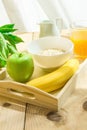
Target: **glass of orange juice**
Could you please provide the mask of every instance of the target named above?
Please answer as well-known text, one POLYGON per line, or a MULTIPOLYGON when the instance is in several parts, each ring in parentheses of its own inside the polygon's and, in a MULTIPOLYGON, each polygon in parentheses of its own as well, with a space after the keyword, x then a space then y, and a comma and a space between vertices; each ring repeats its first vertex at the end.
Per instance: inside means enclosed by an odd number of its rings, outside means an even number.
POLYGON ((83 26, 75 26, 77 27, 73 26, 75 27, 71 29, 71 33, 70 38, 72 41, 74 45, 74 52, 76 56, 82 58, 80 59, 84 59, 87 58, 87 27, 82 25, 83 26))

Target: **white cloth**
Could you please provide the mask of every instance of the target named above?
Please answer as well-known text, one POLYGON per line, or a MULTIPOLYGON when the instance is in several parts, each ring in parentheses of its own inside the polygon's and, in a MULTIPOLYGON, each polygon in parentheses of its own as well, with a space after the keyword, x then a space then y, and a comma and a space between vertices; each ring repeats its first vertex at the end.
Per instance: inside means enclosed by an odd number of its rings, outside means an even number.
POLYGON ((16 27, 20 30, 19 31, 27 32, 25 31, 31 31, 29 32, 34 31, 32 32, 37 31, 37 28, 39 28, 38 25, 39 27, 38 23, 42 20, 47 19, 47 18, 42 9, 38 3, 37 0, 2 0, 5 7, 10 20, 11 20, 11 23, 15 23, 16 27))
POLYGON ((2 1, 3 0, 0 0, 0 26, 2 26, 2 25, 10 23, 10 20, 7 14, 3 4, 2 1))

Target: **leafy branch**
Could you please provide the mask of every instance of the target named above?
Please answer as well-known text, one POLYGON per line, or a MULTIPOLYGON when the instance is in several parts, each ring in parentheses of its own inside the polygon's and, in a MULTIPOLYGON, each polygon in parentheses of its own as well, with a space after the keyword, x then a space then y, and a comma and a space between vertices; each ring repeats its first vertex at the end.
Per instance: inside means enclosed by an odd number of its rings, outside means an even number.
POLYGON ((5 25, 0 27, 0 68, 5 66, 6 64, 6 63, 8 56, 12 54, 17 52, 16 44, 21 43, 19 42, 23 42, 23 40, 19 37, 13 34, 13 32, 17 30, 17 29, 14 28, 14 24, 7 24, 5 25))

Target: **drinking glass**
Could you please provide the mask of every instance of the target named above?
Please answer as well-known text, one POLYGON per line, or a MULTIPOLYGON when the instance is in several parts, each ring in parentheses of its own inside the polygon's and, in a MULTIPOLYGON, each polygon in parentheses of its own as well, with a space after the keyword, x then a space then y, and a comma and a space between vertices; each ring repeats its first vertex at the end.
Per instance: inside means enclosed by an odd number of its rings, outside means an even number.
POLYGON ((72 41, 74 45, 74 52, 76 56, 82 58, 80 59, 84 59, 87 58, 87 21, 78 21, 80 22, 76 22, 72 24, 71 29, 70 38, 72 41))

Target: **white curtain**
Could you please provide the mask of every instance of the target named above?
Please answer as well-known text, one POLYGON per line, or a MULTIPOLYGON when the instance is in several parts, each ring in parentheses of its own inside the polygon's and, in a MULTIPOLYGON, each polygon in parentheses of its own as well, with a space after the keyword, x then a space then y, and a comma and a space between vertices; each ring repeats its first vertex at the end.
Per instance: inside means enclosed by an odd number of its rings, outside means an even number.
POLYGON ((12 23, 15 23, 16 27, 18 28, 21 33, 21 31, 24 32, 28 31, 32 32, 39 31, 39 26, 38 24, 40 21, 48 19, 46 15, 42 9, 37 1, 38 0, 2 0, 5 7, 8 15, 12 23))
MULTIPOLYGON (((42 21, 43 20, 48 20, 48 19, 52 20, 56 20, 57 17, 59 20, 59 18, 63 20, 64 26, 66 28, 68 28, 70 20, 68 16, 67 14, 66 16, 64 9, 63 11, 62 5, 60 1, 61 0, 2 0, 6 9, 8 15, 12 23, 15 23, 17 27, 19 30, 20 31, 39 31, 39 27, 38 23, 42 21)), ((59 26, 61 26, 60 24, 59 26)))
POLYGON ((16 27, 21 31, 25 32, 26 31, 39 31, 39 27, 38 23, 42 21, 43 20, 48 20, 46 19, 55 20, 57 18, 59 18, 63 20, 64 28, 69 28, 71 23, 74 21, 81 20, 86 20, 87 22, 87 0, 0 0, 0 25, 7 23, 15 23, 16 27), (2 5, 4 4, 4 6, 2 5), (7 11, 7 15, 6 13, 7 11), (3 4, 2 3, 3 1, 3 4))
POLYGON ((63 6, 64 6, 67 13, 72 22, 75 21, 86 20, 87 22, 87 0, 60 0, 63 6))
MULTIPOLYGON (((28 31, 32 32, 39 31, 39 27, 38 23, 42 21, 42 20, 46 20, 50 19, 51 20, 62 19, 63 21, 63 26, 64 28, 68 28, 71 21, 70 17, 68 17, 68 13, 64 9, 63 3, 62 5, 61 0, 2 0, 5 8, 9 17, 10 20, 13 24, 14 22, 16 26, 19 30, 20 31, 26 32, 28 31)), ((60 27, 62 25, 59 25, 59 29, 60 27)))
POLYGON ((65 8, 61 2, 61 0, 38 0, 38 1, 40 4, 42 8, 49 18, 49 19, 54 20, 57 18, 61 18, 63 21, 64 27, 67 28, 69 27, 69 24, 71 21, 70 17, 69 17, 67 12, 66 12, 65 8))
POLYGON ((48 16, 50 19, 56 19, 56 17, 59 17, 63 19, 63 22, 66 28, 70 28, 72 23, 75 22, 83 21, 82 23, 86 24, 86 28, 87 26, 87 12, 86 14, 87 10, 87 0, 38 0, 38 1, 43 9, 44 9, 44 11, 48 16))
POLYGON ((3 4, 2 1, 3 0, 0 0, 0 26, 2 26, 2 25, 10 23, 10 20, 7 14, 3 4))
POLYGON ((12 24, 13 23, 14 23, 17 29, 21 32, 22 31, 26 32, 27 30, 26 26, 24 24, 24 20, 22 15, 21 12, 22 8, 20 11, 18 4, 16 0, 2 0, 7 13, 12 24))

